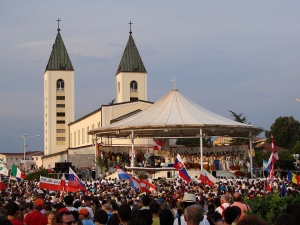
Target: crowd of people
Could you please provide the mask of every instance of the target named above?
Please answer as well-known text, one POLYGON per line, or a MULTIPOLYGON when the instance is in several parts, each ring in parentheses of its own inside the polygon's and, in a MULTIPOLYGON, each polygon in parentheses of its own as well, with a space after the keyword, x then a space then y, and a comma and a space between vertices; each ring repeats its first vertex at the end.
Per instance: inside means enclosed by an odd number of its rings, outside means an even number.
MULTIPOLYGON (((172 225, 199 224, 203 225, 236 224, 267 224, 260 217, 251 214, 251 207, 241 202, 245 198, 251 199, 257 196, 264 197, 268 195, 265 179, 219 179, 214 187, 206 185, 197 180, 187 183, 178 178, 171 180, 151 180, 158 190, 151 193, 136 193, 127 180, 109 179, 88 180, 84 181, 87 191, 79 191, 75 193, 62 193, 58 191, 39 189, 39 181, 24 181, 18 185, 10 185, 0 193, 0 224, 29 225, 42 225, 47 224, 51 225, 62 224, 95 225, 105 224, 112 225, 116 224, 131 225, 172 225)), ((283 179, 275 178, 273 185, 273 192, 281 193, 282 183, 286 183, 287 195, 295 196, 299 194, 299 187, 283 179)), ((294 221, 300 221, 300 210, 299 205, 294 216, 287 213, 280 216, 275 224, 297 224, 294 221), (287 223, 278 221, 291 221, 287 223)))

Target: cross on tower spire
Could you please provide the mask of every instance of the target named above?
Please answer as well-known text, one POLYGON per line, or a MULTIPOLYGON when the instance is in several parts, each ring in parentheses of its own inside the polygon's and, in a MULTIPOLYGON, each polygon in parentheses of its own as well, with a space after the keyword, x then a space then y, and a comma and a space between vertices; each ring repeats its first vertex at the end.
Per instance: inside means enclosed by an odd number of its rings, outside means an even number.
POLYGON ((176 83, 177 81, 175 77, 172 77, 174 78, 170 81, 173 83, 173 89, 176 89, 176 83))
POLYGON ((130 20, 130 23, 128 23, 130 26, 130 32, 128 33, 132 34, 131 27, 132 23, 133 24, 130 20))
POLYGON ((57 22, 58 20, 58 27, 57 31, 60 31, 59 24, 60 20, 61 21, 58 17, 57 22))

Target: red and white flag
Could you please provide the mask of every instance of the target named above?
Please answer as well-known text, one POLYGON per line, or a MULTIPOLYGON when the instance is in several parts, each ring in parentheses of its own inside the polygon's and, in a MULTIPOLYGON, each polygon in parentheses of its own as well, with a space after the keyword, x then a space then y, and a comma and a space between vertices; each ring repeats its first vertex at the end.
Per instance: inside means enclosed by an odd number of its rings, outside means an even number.
POLYGON ((161 151, 164 144, 162 141, 157 140, 153 139, 153 150, 156 150, 161 151))
POLYGON ((56 179, 40 176, 40 180, 39 185, 40 188, 45 189, 59 191, 61 190, 61 181, 60 179, 56 179))
POLYGON ((64 193, 66 188, 66 184, 65 180, 66 180, 64 172, 61 178, 61 184, 60 182, 61 189, 60 198, 61 202, 64 198, 64 193))
POLYGON ((274 166, 276 162, 279 158, 278 153, 276 149, 276 147, 273 136, 271 136, 272 146, 272 152, 269 159, 268 163, 268 167, 269 165, 270 171, 269 175, 267 179, 268 184, 267 186, 267 190, 270 191, 272 190, 272 185, 274 178, 274 166))
POLYGON ((217 178, 215 177, 210 173, 204 169, 202 169, 200 175, 199 180, 203 183, 210 186, 214 186, 217 181, 217 178))
POLYGON ((156 192, 157 190, 154 184, 148 182, 148 181, 141 179, 140 180, 140 191, 143 192, 150 192, 154 191, 156 192))

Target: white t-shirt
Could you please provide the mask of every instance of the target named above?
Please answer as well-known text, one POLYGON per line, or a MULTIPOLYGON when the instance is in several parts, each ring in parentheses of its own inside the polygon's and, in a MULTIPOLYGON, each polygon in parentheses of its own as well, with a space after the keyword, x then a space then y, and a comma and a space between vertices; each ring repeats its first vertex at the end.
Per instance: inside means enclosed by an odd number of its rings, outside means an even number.
MULTIPOLYGON (((203 220, 198 224, 201 225, 210 225, 209 221, 206 219, 206 215, 203 220)), ((180 218, 181 222, 181 225, 187 225, 186 220, 185 222, 183 214, 180 218)), ((179 225, 178 222, 178 218, 175 218, 173 225, 179 225)))

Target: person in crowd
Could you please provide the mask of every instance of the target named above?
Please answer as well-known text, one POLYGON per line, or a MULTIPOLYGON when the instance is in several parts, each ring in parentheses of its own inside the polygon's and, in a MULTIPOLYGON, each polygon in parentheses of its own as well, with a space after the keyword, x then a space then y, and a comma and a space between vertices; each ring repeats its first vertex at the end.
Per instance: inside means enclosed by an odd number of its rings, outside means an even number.
POLYGON ((46 225, 57 225, 56 220, 56 212, 52 211, 50 211, 49 213, 48 211, 46 218, 47 216, 47 220, 48 224, 46 225))
POLYGON ((109 221, 111 216, 113 215, 112 211, 113 209, 109 201, 108 203, 106 203, 102 206, 102 210, 103 210, 107 213, 108 217, 108 221, 109 221))
POLYGON ((268 225, 268 223, 260 217, 258 215, 254 215, 251 214, 244 216, 243 219, 239 220, 240 221, 236 224, 239 225, 268 225))
POLYGON ((149 206, 151 199, 149 195, 145 195, 142 197, 142 201, 140 202, 142 207, 140 209, 138 213, 138 217, 145 220, 145 221, 147 225, 151 225, 153 222, 152 216, 152 212, 150 210, 149 206))
POLYGON ((76 209, 73 205, 74 197, 72 195, 68 195, 64 197, 65 207, 70 211, 77 211, 77 207, 76 209))
POLYGON ((0 224, 3 225, 13 225, 11 221, 4 215, 0 215, 0 224))
POLYGON ((75 225, 76 223, 76 222, 71 211, 66 211, 68 210, 60 212, 59 212, 56 217, 57 225, 75 225))
POLYGON ((216 211, 220 213, 222 216, 223 217, 224 217, 223 214, 224 216, 224 211, 228 206, 229 208, 230 202, 231 197, 229 195, 225 195, 225 194, 221 196, 220 200, 221 204, 220 206, 216 208, 216 211))
POLYGON ((43 213, 41 211, 43 210, 44 204, 45 204, 43 199, 40 197, 38 197, 38 198, 34 200, 34 210, 25 215, 24 221, 26 224, 27 225, 45 225, 48 223, 47 219, 43 213))
POLYGON ((125 225, 130 221, 131 217, 131 209, 129 205, 128 204, 124 204, 120 206, 118 210, 118 214, 120 222, 120 224, 125 225))
POLYGON ((155 201, 153 201, 149 204, 149 208, 152 213, 152 221, 153 219, 152 225, 158 225, 160 224, 159 219, 160 204, 155 201))
POLYGON ((232 196, 233 204, 230 205, 233 206, 238 206, 241 210, 241 214, 240 219, 242 219, 244 217, 245 213, 245 211, 248 215, 251 210, 250 206, 247 204, 242 203, 242 196, 239 192, 235 192, 232 196))
POLYGON ((89 212, 86 207, 84 207, 80 209, 79 212, 79 219, 80 223, 79 221, 80 224, 78 225, 93 225, 93 221, 90 219, 89 212))
POLYGON ((277 217, 274 223, 274 225, 295 225, 297 224, 295 219, 290 214, 284 213, 285 214, 281 214, 278 216, 277 217))
MULTIPOLYGON (((173 212, 169 209, 162 209, 159 213, 159 225, 173 225, 174 217, 173 212)), ((154 223, 152 224, 154 225, 154 223)))
MULTIPOLYGON (((183 214, 185 214, 185 210, 188 206, 197 204, 196 199, 196 198, 195 194, 191 193, 189 193, 185 192, 183 197, 181 205, 183 209, 183 214)), ((184 218, 184 215, 183 215, 174 220, 174 221, 173 225, 187 225, 187 224, 184 218), (180 223, 179 221, 180 219, 180 223)), ((209 225, 209 223, 207 219, 203 217, 200 223, 198 224, 203 225, 209 225)), ((202 216, 203 214, 203 210, 201 206, 200 206, 202 210, 202 216)))
POLYGON ((289 204, 286 209, 286 213, 291 215, 295 220, 296 221, 300 221, 300 205, 298 204, 289 204))
POLYGON ((94 218, 94 213, 91 207, 92 200, 91 196, 87 195, 86 194, 83 198, 83 200, 82 207, 81 205, 78 209, 78 213, 79 212, 81 208, 86 208, 89 212, 90 219, 93 220, 94 218))
POLYGON ((224 225, 228 225, 235 224, 239 221, 241 214, 241 209, 237 206, 231 206, 227 207, 224 211, 224 219, 223 221, 224 225))
POLYGON ((11 221, 13 225, 24 225, 24 224, 23 220, 16 219, 16 215, 18 211, 19 207, 14 201, 10 201, 12 202, 8 202, 5 206, 5 207, 7 214, 7 218, 11 221))
POLYGON ((185 220, 187 225, 199 225, 202 220, 204 219, 203 210, 201 206, 197 204, 194 204, 187 207, 184 212, 184 220, 185 220))
POLYGON ((219 212, 215 211, 213 211, 215 212, 211 214, 211 219, 212 223, 209 224, 211 225, 223 225, 223 223, 224 225, 222 216, 219 212))
POLYGON ((107 224, 108 220, 108 216, 106 212, 104 210, 100 209, 96 211, 94 215, 94 219, 95 225, 103 225, 107 224))

